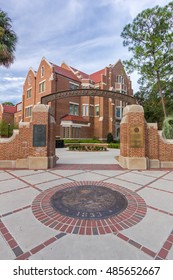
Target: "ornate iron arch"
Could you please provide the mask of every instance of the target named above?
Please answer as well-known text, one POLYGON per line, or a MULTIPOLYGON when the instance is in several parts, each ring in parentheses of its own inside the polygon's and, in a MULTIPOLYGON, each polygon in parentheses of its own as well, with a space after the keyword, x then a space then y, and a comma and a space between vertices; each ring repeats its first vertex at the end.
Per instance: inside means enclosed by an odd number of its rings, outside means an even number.
POLYGON ((52 101, 64 98, 66 98, 78 96, 97 96, 101 97, 110 98, 127 102, 129 104, 136 104, 136 100, 135 97, 127 95, 121 93, 116 91, 112 91, 97 89, 77 89, 75 90, 70 90, 62 91, 50 94, 51 95, 47 95, 41 98, 41 103, 43 104, 47 104, 52 101))

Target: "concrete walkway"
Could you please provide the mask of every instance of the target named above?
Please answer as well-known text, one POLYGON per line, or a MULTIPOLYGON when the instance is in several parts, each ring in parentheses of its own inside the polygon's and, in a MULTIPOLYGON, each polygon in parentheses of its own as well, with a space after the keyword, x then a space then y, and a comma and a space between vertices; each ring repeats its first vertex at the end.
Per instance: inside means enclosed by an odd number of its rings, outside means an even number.
POLYGON ((72 151, 68 151, 68 148, 59 148, 61 149, 56 149, 56 155, 59 157, 58 164, 118 164, 118 161, 114 158, 117 156, 119 156, 119 149, 113 149, 108 151, 98 152, 90 152, 72 151))
POLYGON ((82 259, 98 260, 105 259, 131 259, 135 260, 164 259, 168 259, 173 260, 173 171, 169 170, 135 171, 124 170, 120 167, 114 157, 118 155, 118 150, 111 150, 107 152, 95 152, 91 153, 73 152, 69 152, 64 149, 57 149, 57 154, 60 158, 57 163, 56 168, 44 171, 42 170, 0 170, 0 260, 15 259, 27 259, 36 260, 47 259, 54 260, 58 259, 63 260, 82 259), (128 205, 127 209, 116 217, 111 217, 106 219, 88 220, 77 219, 63 216, 55 213, 50 204, 50 197, 55 191, 81 184, 90 184, 92 183, 104 186, 113 190, 117 190, 122 193, 127 197, 128 205))

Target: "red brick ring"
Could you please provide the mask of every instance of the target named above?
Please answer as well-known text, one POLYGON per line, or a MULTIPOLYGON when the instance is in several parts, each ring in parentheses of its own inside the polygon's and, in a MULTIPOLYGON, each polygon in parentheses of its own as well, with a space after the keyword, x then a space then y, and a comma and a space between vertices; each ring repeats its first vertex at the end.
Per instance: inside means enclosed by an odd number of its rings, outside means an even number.
POLYGON ((37 220, 38 220, 46 226, 67 233, 86 235, 95 235, 113 233, 117 233, 122 230, 126 229, 138 223, 143 219, 146 214, 147 209, 145 201, 136 193, 131 191, 130 190, 111 183, 87 181, 83 181, 81 182, 74 182, 60 185, 44 191, 37 196, 34 200, 32 204, 32 209, 33 213, 37 220), (91 220, 86 220, 69 217, 61 214, 56 211, 52 206, 50 200, 53 195, 59 190, 71 187, 81 186, 82 185, 92 185, 101 186, 115 190, 119 192, 125 196, 128 202, 127 208, 122 212, 117 215, 112 216, 108 218, 103 219, 91 220))

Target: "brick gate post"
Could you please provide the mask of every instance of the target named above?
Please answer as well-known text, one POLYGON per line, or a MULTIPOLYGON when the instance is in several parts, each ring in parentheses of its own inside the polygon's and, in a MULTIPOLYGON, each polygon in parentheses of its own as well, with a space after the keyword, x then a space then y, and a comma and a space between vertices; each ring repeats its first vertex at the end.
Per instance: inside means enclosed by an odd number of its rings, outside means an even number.
POLYGON ((30 148, 30 150, 28 158, 29 169, 45 169, 54 167, 56 163, 55 148, 55 122, 53 114, 50 106, 48 105, 39 104, 34 106, 32 112, 32 120, 30 124, 31 125, 32 137, 32 145, 30 148))
POLYGON ((123 113, 123 117, 120 126, 120 164, 123 168, 134 169, 147 169, 146 144, 146 140, 145 142, 146 134, 146 122, 144 116, 144 111, 142 106, 138 105, 129 105, 124 108, 123 113))

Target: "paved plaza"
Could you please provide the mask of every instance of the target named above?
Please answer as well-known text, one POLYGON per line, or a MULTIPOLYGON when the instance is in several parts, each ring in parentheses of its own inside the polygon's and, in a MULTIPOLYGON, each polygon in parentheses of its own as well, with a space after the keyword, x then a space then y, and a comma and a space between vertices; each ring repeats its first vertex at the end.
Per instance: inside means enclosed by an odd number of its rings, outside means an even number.
POLYGON ((173 170, 149 170, 145 171, 137 170, 131 171, 120 167, 116 158, 119 154, 119 150, 110 150, 106 152, 71 152, 65 148, 55 150, 59 158, 56 168, 45 170, 0 170, 0 260, 20 259, 39 260, 107 260, 111 259, 120 260, 141 260, 164 259, 173 260, 173 170), (58 191, 76 187, 83 185, 88 186, 92 185, 104 187, 112 191, 117 191, 126 197, 127 203, 127 208, 117 215, 111 214, 105 217, 87 218, 86 212, 80 216, 71 216, 56 212, 49 199, 58 191))

